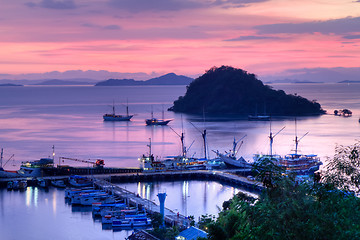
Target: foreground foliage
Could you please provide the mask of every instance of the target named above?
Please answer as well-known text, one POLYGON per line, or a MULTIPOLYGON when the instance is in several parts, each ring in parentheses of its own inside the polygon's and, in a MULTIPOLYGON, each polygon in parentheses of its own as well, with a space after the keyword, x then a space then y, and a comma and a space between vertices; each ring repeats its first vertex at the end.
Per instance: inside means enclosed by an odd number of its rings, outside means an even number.
POLYGON ((259 178, 267 184, 267 188, 257 200, 246 198, 242 195, 237 195, 229 202, 225 202, 218 218, 207 225, 209 232, 209 239, 325 239, 360 239, 360 200, 351 190, 359 190, 359 170, 360 162, 359 153, 360 145, 358 143, 352 146, 346 147, 339 146, 333 159, 329 159, 329 164, 323 173, 322 182, 306 182, 300 183, 296 182, 294 177, 281 175, 281 169, 270 169, 271 165, 267 164, 259 172, 259 178))

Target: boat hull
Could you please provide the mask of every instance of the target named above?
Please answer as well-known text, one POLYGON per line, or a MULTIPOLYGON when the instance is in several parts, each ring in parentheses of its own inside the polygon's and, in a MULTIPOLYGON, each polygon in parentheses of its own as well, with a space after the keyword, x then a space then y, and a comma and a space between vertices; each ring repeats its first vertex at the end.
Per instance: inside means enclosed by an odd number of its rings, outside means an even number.
POLYGON ((126 116, 118 115, 104 115, 103 118, 104 121, 130 121, 133 116, 133 115, 126 116))

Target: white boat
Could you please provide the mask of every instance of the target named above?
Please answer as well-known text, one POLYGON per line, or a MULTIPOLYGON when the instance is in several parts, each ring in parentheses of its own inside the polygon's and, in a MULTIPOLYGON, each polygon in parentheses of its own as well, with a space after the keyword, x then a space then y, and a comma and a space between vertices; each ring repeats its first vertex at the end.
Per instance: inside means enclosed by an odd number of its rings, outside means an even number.
POLYGON ((162 115, 163 115, 162 119, 160 119, 154 118, 153 113, 153 111, 151 111, 151 117, 150 119, 146 119, 145 121, 146 125, 161 125, 161 126, 166 125, 171 121, 173 120, 171 119, 164 119, 164 111, 162 111, 162 115))
POLYGON ((4 170, 5 165, 15 156, 13 155, 6 161, 4 165, 3 164, 3 149, 1 149, 0 164, 0 178, 7 178, 20 177, 20 176, 17 171, 14 171, 4 170))
POLYGON ((243 157, 237 158, 237 153, 238 153, 241 146, 242 146, 243 142, 237 147, 238 143, 243 140, 246 136, 246 135, 239 139, 237 142, 234 136, 233 145, 233 147, 229 152, 221 153, 218 151, 214 151, 220 159, 224 162, 227 167, 232 168, 251 168, 251 164, 246 161, 243 157))
POLYGON ((115 107, 114 102, 112 108, 113 112, 109 114, 104 114, 103 116, 103 120, 106 121, 130 121, 131 119, 134 115, 129 115, 128 106, 126 106, 126 110, 127 114, 125 115, 119 115, 115 114, 115 107))
POLYGON ((44 175, 44 169, 47 168, 53 167, 54 161, 52 158, 42 158, 39 160, 23 162, 22 163, 20 169, 17 171, 20 176, 25 177, 39 177, 44 175))

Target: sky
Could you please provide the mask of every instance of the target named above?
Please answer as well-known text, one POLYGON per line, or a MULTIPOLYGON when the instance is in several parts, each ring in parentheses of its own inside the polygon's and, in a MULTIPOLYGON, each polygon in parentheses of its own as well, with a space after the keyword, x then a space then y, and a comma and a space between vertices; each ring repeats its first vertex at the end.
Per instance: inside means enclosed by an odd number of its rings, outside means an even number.
POLYGON ((269 75, 294 69, 313 68, 353 68, 360 67, 360 0, 100 0, 0 0, 0 74, 21 74, 76 70, 104 70, 112 72, 159 74, 174 72, 181 75, 194 76, 202 74, 213 66, 229 65, 260 75, 269 75))

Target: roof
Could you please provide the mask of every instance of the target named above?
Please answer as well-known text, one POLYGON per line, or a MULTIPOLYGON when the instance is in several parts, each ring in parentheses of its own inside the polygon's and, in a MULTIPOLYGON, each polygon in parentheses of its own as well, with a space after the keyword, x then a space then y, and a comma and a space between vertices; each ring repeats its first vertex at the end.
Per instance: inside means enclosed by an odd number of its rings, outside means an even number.
POLYGON ((191 226, 191 227, 181 232, 176 238, 176 240, 178 236, 185 238, 187 240, 196 240, 198 237, 207 238, 207 233, 204 231, 195 227, 191 226))
POLYGON ((136 230, 127 238, 130 240, 160 240, 154 236, 143 230, 136 231, 136 230))

